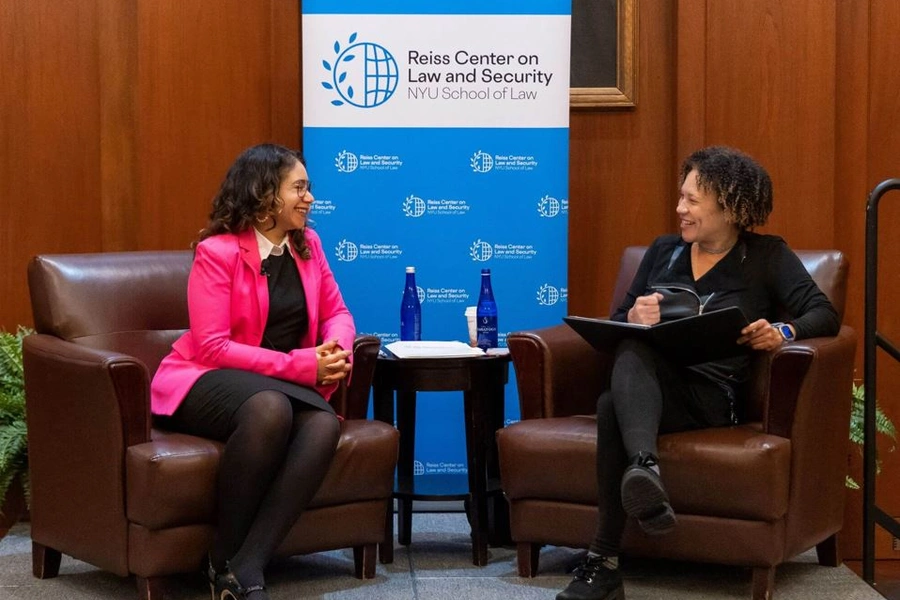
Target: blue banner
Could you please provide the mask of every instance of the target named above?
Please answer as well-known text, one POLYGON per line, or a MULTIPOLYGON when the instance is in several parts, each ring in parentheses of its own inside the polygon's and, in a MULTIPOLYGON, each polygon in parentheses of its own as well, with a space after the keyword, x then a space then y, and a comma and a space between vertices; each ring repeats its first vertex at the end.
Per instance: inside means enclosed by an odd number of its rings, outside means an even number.
POLYGON ((483 1, 461 0, 377 0, 303 0, 303 14, 434 14, 477 15, 514 15, 529 14, 536 15, 547 14, 567 16, 571 14, 571 1, 551 0, 530 0, 526 3, 521 0, 497 0, 483 1))
MULTIPOLYGON (((481 268, 491 268, 501 348, 509 331, 555 324, 566 314, 567 290, 569 2, 499 3, 447 2, 303 2, 304 150, 316 200, 312 216, 359 331, 379 336, 385 344, 399 339, 399 310, 407 266, 415 266, 422 309, 422 340, 468 340, 464 309, 477 303, 481 268)), ((461 393, 420 393, 417 424, 416 473, 465 473, 466 465, 461 393)), ((519 418, 513 373, 506 391, 507 423, 519 418)))

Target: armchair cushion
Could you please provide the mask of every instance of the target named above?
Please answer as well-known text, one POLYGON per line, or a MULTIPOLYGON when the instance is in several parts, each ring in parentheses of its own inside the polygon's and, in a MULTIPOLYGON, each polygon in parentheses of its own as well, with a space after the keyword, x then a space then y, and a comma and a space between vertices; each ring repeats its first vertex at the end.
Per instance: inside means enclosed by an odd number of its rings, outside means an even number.
POLYGON ((599 491, 593 469, 586 470, 585 465, 595 465, 597 449, 597 430, 596 417, 585 415, 527 420, 515 423, 497 432, 501 450, 501 478, 505 495, 510 499, 538 499, 545 498, 590 505, 596 504, 599 491), (561 476, 563 472, 572 476, 561 476))
POLYGON ((775 521, 784 517, 788 505, 791 443, 789 439, 761 433, 759 423, 733 427, 715 428, 660 435, 659 442, 660 460, 665 466, 662 477, 676 512, 726 518, 775 521))
MULTIPOLYGON (((216 476, 223 445, 218 442, 183 434, 154 429, 151 442, 130 447, 126 452, 127 486, 127 516, 130 521, 152 530, 192 523, 215 523, 216 476)), ((341 435, 334 460, 323 483, 310 504, 310 508, 379 499, 390 496, 393 470, 395 463, 395 450, 392 443, 396 433, 391 427, 378 423, 348 420, 341 423, 341 435)))
MULTIPOLYGON (((790 440, 776 436, 761 434, 759 423, 741 426, 681 432, 660 436, 659 445, 662 476, 674 508, 679 513, 774 521, 785 516, 788 503, 788 476, 790 469, 790 440)), ((503 460, 501 475, 507 497, 511 499, 544 499, 588 505, 597 503, 598 489, 591 467, 597 461, 596 420, 588 415, 518 422, 502 431, 503 460), (580 477, 560 477, 560 471, 587 471, 580 477)))

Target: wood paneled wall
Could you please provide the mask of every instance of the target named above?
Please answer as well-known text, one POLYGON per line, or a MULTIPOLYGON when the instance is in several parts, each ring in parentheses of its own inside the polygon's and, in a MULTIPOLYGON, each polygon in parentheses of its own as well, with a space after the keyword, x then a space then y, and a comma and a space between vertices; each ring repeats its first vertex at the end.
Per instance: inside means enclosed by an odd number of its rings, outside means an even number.
POLYGON ((674 173, 675 153, 676 11, 676 2, 643 1, 639 4, 637 109, 632 110, 572 111, 570 122, 569 313, 584 315, 608 315, 621 249, 628 245, 647 244, 657 234, 671 230, 678 187, 674 173))
POLYGON ((99 68, 97 10, 86 3, 62 3, 1 0, 0 7, 0 192, 0 301, 3 327, 11 331, 18 323, 31 323, 25 272, 26 261, 33 253, 97 250, 103 227, 100 200, 100 96, 97 83, 99 68))
MULTIPOLYGON (((296 147, 300 140, 299 9, 297 0, 96 0, 87 3, 44 0, 0 0, 0 311, 0 328, 31 323, 25 275, 27 260, 36 253, 186 248, 205 221, 210 199, 228 165, 242 148, 267 139, 296 147)), ((783 235, 794 248, 836 247, 846 252, 851 262, 851 284, 846 322, 862 332, 865 201, 867 192, 884 178, 900 176, 900 47, 894 42, 900 27, 900 4, 892 0, 641 0, 639 4, 638 103, 635 109, 573 111, 571 119, 569 312, 583 314, 606 313, 621 249, 674 229, 678 162, 694 148, 717 142, 741 147, 768 167, 775 183, 775 210, 765 231, 783 235)), ((880 330, 900 341, 900 271, 893 264, 900 253, 900 198, 886 197, 882 208, 880 330)), ((879 504, 900 515, 900 452, 883 454, 885 470, 879 481, 879 504)), ((900 423, 900 368, 881 359, 882 383, 878 391, 882 404, 900 423)))
POLYGON ((296 0, 216 0, 96 0, 92 2, 60 2, 52 0, 0 0, 0 179, 0 326, 7 329, 31 322, 26 279, 26 262, 37 253, 187 248, 205 222, 210 201, 227 167, 244 147, 266 140, 297 147, 300 139, 299 6, 296 0))

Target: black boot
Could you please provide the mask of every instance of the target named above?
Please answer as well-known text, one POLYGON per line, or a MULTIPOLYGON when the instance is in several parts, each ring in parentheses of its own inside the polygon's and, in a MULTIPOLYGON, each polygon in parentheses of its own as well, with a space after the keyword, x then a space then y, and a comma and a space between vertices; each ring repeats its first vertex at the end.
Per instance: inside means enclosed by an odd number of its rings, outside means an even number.
POLYGON ((627 514, 635 518, 646 534, 655 535, 667 533, 673 529, 676 523, 675 515, 659 476, 651 467, 658 465, 657 456, 647 452, 640 452, 632 458, 623 476, 621 484, 621 494, 623 507, 627 514))
POLYGON ((556 596, 556 600, 625 600, 622 576, 618 568, 609 568, 605 563, 606 557, 588 555, 580 565, 574 571, 574 578, 566 588, 556 596))

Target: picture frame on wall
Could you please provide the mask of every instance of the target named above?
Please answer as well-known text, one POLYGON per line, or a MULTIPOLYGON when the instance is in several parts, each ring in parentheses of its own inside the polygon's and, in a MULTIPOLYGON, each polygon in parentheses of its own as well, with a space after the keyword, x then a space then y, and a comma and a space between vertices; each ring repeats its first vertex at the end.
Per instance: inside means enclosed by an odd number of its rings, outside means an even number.
POLYGON ((630 108, 636 106, 638 18, 638 0, 572 0, 572 24, 570 80, 570 108, 630 108))

